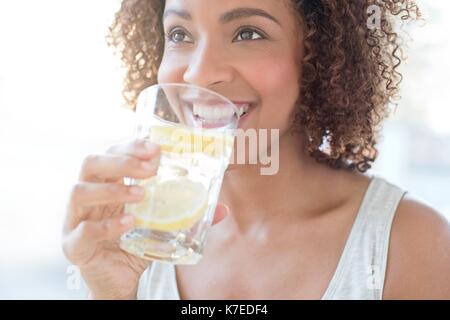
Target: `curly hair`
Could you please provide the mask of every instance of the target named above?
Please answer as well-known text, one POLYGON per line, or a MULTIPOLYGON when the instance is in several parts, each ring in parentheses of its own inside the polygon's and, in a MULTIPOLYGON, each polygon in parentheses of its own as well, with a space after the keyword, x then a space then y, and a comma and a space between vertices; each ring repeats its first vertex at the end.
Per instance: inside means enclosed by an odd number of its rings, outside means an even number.
MULTIPOLYGON (((366 172, 377 158, 378 152, 376 146, 379 136, 382 122, 389 114, 389 104, 399 99, 399 85, 402 80, 402 76, 398 69, 402 61, 402 39, 395 31, 397 19, 403 21, 420 18, 420 11, 414 0, 288 0, 297 14, 298 21, 303 29, 303 43, 305 51, 301 64, 300 94, 296 106, 297 110, 294 121, 296 127, 308 137, 306 144, 307 152, 320 163, 324 163, 333 168, 355 170, 366 172), (374 28, 367 25, 371 18, 371 8, 377 9, 379 14, 378 25, 374 28)), ((123 0, 112 24, 107 39, 109 45, 115 47, 127 71, 124 83, 123 95, 130 108, 135 109, 137 97, 144 88, 157 83, 157 72, 162 59, 164 48, 164 32, 162 22, 165 0, 123 0)))

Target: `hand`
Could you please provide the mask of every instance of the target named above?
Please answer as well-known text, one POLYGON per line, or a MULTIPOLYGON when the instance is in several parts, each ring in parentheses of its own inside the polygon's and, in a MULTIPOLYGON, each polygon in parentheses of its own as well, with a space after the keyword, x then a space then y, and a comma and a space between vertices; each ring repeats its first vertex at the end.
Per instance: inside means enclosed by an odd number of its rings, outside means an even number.
MULTIPOLYGON (((139 186, 126 186, 123 182, 124 177, 140 179, 148 179, 156 174, 159 163, 160 150, 159 146, 144 140, 135 140, 124 144, 115 145, 108 149, 105 155, 90 155, 84 160, 78 181, 74 186, 71 193, 64 225, 63 238, 63 249, 66 257, 74 264, 78 266, 85 281, 90 290, 91 297, 97 299, 135 299, 140 276, 151 263, 124 251, 119 247, 120 236, 134 227, 134 216, 124 214, 124 203, 135 203, 143 200, 143 188, 139 186)), ((218 223, 226 216, 228 210, 225 205, 218 204, 213 224, 218 223)))

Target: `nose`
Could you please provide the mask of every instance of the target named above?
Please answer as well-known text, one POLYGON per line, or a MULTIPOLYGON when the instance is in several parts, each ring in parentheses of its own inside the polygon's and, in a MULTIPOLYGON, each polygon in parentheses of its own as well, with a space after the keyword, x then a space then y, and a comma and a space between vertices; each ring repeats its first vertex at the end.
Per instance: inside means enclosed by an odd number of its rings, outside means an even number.
POLYGON ((233 79, 233 68, 228 62, 224 53, 220 46, 210 43, 205 42, 197 47, 189 62, 189 64, 183 76, 184 81, 187 83, 203 87, 210 88, 217 84, 231 82, 233 79))

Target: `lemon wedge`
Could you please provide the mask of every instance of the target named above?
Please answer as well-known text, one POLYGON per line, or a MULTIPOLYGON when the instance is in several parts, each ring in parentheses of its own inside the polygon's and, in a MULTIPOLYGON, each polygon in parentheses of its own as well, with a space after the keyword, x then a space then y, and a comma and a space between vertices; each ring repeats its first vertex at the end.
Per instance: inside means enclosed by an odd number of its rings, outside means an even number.
POLYGON ((201 183, 193 181, 185 177, 162 181, 160 177, 156 176, 148 180, 142 181, 141 184, 145 189, 146 194, 144 200, 134 206, 132 212, 136 218, 136 226, 150 229, 170 232, 182 229, 187 229, 191 227, 202 218, 207 207, 208 191, 201 183))
POLYGON ((207 130, 197 128, 194 130, 181 127, 155 126, 151 126, 149 140, 161 146, 161 151, 170 153, 183 154, 202 153, 209 156, 218 158, 225 154, 227 149, 231 149, 233 147, 234 137, 221 132, 207 132, 207 130))

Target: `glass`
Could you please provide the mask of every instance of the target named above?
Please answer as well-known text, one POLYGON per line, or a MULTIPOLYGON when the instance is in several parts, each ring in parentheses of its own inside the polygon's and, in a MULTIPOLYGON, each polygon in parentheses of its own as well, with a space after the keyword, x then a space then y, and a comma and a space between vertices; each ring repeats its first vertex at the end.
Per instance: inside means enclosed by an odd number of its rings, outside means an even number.
POLYGON ((224 173, 230 162, 239 115, 238 108, 228 99, 210 90, 190 85, 173 83, 152 86, 143 90, 138 98, 136 113, 135 138, 148 140, 161 146, 160 164, 156 176, 143 180, 126 178, 125 184, 143 186, 145 190, 144 200, 138 203, 125 205, 125 212, 134 215, 136 219, 135 228, 121 236, 120 246, 123 250, 145 259, 165 261, 175 264, 196 264, 201 258, 207 230, 211 226, 220 191, 224 173))

